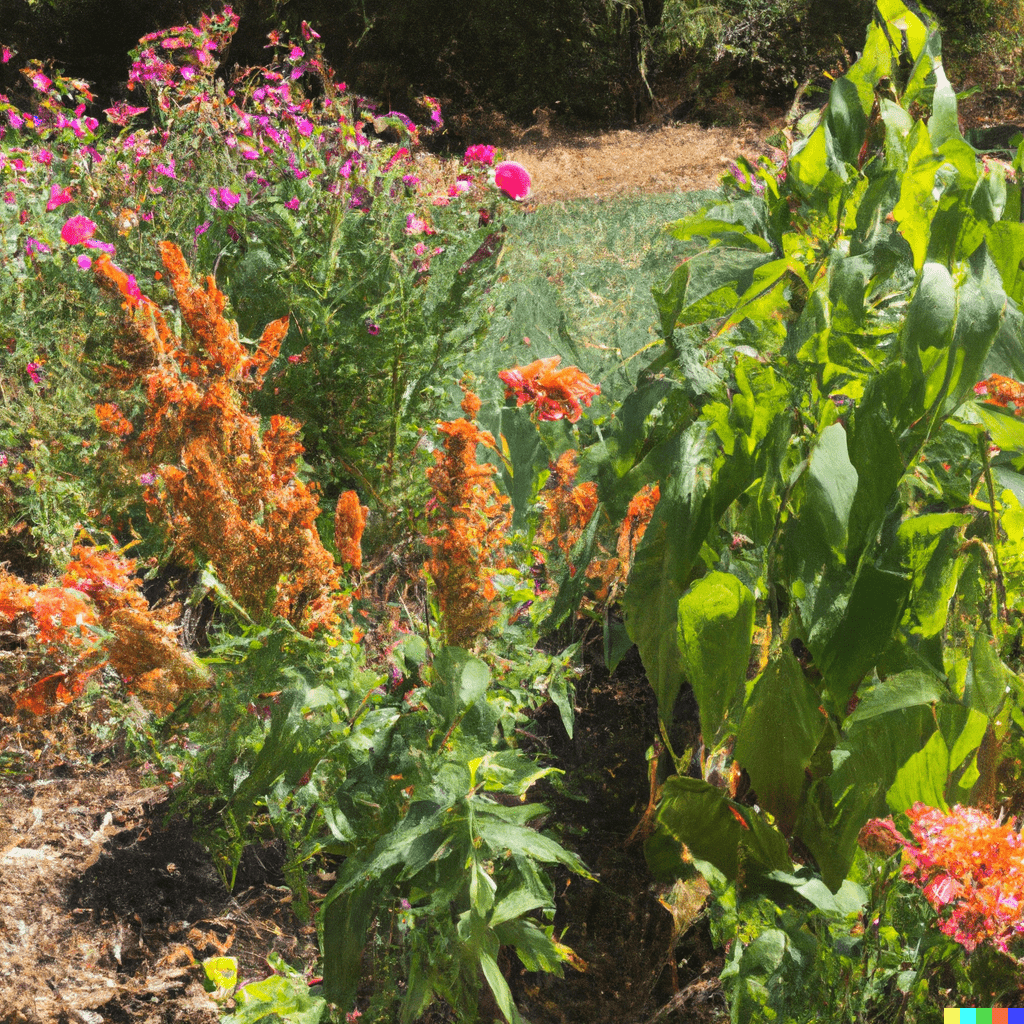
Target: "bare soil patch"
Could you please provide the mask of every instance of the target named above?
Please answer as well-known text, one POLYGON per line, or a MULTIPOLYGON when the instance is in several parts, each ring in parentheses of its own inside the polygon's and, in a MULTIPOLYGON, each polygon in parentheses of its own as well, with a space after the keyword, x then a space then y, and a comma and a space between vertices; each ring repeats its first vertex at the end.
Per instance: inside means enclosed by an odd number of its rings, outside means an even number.
POLYGON ((636 130, 617 130, 595 133, 581 133, 553 128, 543 119, 504 149, 505 158, 525 165, 533 179, 532 202, 539 203, 580 199, 603 200, 640 193, 713 189, 738 154, 753 160, 766 151, 769 137, 781 126, 781 120, 751 123, 735 128, 703 128, 698 125, 675 123, 636 130))

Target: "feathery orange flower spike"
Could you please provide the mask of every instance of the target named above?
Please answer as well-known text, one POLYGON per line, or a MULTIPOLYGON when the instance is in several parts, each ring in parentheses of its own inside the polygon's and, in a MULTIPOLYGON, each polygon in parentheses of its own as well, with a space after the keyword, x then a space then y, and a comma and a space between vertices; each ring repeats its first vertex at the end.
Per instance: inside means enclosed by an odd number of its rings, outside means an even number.
POLYGON ((553 543, 557 544, 567 558, 593 516, 598 503, 597 485, 592 480, 575 485, 575 478, 578 471, 576 450, 570 449, 549 465, 551 476, 540 498, 543 508, 543 518, 539 531, 539 538, 548 548, 553 543))
POLYGON ((537 360, 525 366, 499 371, 499 377, 506 386, 505 398, 515 398, 518 407, 532 403, 540 421, 552 421, 564 418, 576 423, 582 415, 581 403, 589 407, 594 396, 600 394, 601 388, 577 367, 573 366, 557 369, 562 357, 554 356, 537 360))
POLYGON ((1015 415, 1021 415, 1024 410, 1024 384, 999 374, 992 374, 989 378, 975 385, 974 390, 976 394, 985 397, 986 402, 1002 407, 1006 407, 1012 403, 1014 407, 1015 415))
MULTIPOLYGON (((437 426, 443 436, 444 451, 434 451, 435 465, 426 471, 434 494, 430 504, 433 535, 426 540, 432 553, 426 564, 433 580, 442 612, 447 643, 461 644, 475 637, 490 625, 495 615, 493 603, 496 593, 491 577, 503 558, 503 546, 510 522, 507 500, 498 492, 493 480, 494 466, 477 464, 476 453, 478 445, 495 448, 494 437, 463 417, 437 426)), ((476 396, 468 391, 462 409, 470 416, 480 407, 476 396)))
POLYGON ((358 572, 362 565, 361 540, 369 510, 366 506, 360 505, 357 493, 353 490, 343 492, 339 497, 335 513, 334 538, 340 562, 358 572))
POLYGON ((223 583, 252 617, 261 618, 273 594, 272 612, 309 632, 321 627, 334 628, 338 621, 335 597, 341 574, 315 529, 319 508, 316 487, 297 478, 297 460, 303 449, 298 439, 299 425, 281 416, 272 416, 269 428, 261 432, 259 418, 248 413, 243 390, 260 387, 288 330, 287 317, 269 324, 253 354, 241 341, 236 323, 225 318, 226 298, 210 277, 203 288, 195 284, 179 248, 166 241, 159 248, 188 331, 181 339, 170 330, 160 310, 140 293, 134 281, 107 261, 96 270, 101 284, 118 289, 130 314, 124 325, 138 354, 135 360, 147 394, 146 426, 137 442, 150 467, 155 461, 162 486, 146 493, 150 516, 167 524, 180 560, 187 565, 210 561, 223 583))

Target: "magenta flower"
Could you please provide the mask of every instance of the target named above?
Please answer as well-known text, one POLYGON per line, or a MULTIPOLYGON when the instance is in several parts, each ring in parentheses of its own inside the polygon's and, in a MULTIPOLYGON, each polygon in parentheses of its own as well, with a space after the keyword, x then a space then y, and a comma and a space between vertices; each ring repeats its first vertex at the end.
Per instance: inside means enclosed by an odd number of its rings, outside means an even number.
POLYGON ((221 188, 211 187, 209 191, 209 201, 212 208, 216 210, 222 208, 221 203, 226 211, 232 209, 239 203, 241 197, 229 188, 223 187, 221 188))
POLYGON ((31 83, 36 90, 42 92, 46 92, 52 84, 52 80, 40 71, 30 76, 31 83))
POLYGON ((11 49, 5 45, 0 48, 0 63, 7 63, 12 59, 13 53, 11 49))
POLYGON ((80 255, 76 260, 78 267, 83 270, 87 270, 91 268, 92 264, 92 258, 86 255, 80 255))
POLYGON ((26 371, 33 383, 41 385, 43 383, 42 378, 39 372, 42 368, 42 365, 35 361, 31 361, 26 364, 26 371))
POLYGON ((30 236, 26 241, 25 247, 26 255, 30 255, 35 253, 45 254, 51 252, 50 248, 47 244, 30 236))
POLYGON ((49 198, 46 207, 46 211, 52 211, 63 205, 72 201, 70 185, 62 188, 55 184, 51 186, 49 198))
POLYGON ((521 165, 515 162, 509 161, 498 164, 495 170, 495 185, 510 197, 516 200, 522 200, 529 194, 531 186, 531 178, 529 172, 521 165))
POLYGON ((61 231, 61 237, 64 242, 70 245, 81 244, 92 238, 97 229, 97 225, 88 218, 82 215, 75 215, 67 220, 61 231))
POLYGON ((372 320, 366 320, 366 326, 368 333, 372 336, 377 336, 380 332, 380 326, 372 320))
POLYGON ((493 146, 487 145, 474 145, 467 148, 464 156, 463 163, 467 165, 475 162, 486 166, 490 166, 494 164, 495 151, 493 146))
POLYGON ((285 202, 285 207, 292 210, 297 210, 300 205, 300 201, 297 196, 293 196, 291 199, 285 202))
POLYGON ((153 472, 147 472, 139 475, 139 483, 144 486, 152 486, 156 480, 156 474, 153 472))
POLYGON ((413 213, 408 213, 404 233, 407 235, 417 235, 425 233, 434 233, 429 230, 427 222, 413 213))

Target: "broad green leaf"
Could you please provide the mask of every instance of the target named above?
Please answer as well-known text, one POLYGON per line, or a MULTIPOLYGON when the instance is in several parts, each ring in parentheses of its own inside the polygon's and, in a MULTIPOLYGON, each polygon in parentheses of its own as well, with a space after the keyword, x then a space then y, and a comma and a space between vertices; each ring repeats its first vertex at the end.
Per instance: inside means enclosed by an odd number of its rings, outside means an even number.
POLYGON ((1024 303, 1024 224, 1011 221, 1000 221, 989 226, 987 241, 989 251, 1002 277, 1003 285, 1007 294, 1019 304, 1024 303))
MULTIPOLYGON (((706 746, 714 747, 728 727, 726 717, 738 687, 745 681, 751 650, 755 610, 754 595, 732 574, 714 572, 701 579, 680 599, 678 609, 678 636, 683 669, 699 705, 702 733, 706 746)), ((671 708, 659 706, 659 713, 664 721, 670 720, 671 708)))
POLYGON ((1016 676, 1000 659, 995 649, 991 638, 980 632, 975 636, 964 699, 966 705, 980 712, 988 719, 994 720, 1002 709, 1008 693, 1013 693, 1016 688, 1016 676))
POLYGON ((747 771, 760 805, 773 814, 784 834, 791 832, 796 820, 812 755, 825 731, 826 721, 820 707, 820 697, 804 677, 802 669, 794 656, 787 651, 779 658, 771 661, 755 682, 752 697, 742 718, 733 756, 747 771))
POLYGON ((321 926, 321 944, 323 952, 323 991, 327 1000, 344 1006, 353 1005, 362 973, 362 951, 366 941, 367 932, 376 910, 379 898, 373 886, 365 885, 331 900, 330 893, 322 906, 319 918, 321 926))
POLYGON ((926 704, 919 704, 850 723, 832 754, 833 770, 831 775, 814 781, 802 809, 796 832, 814 855, 826 885, 835 893, 846 877, 856 854, 858 833, 868 819, 888 813, 885 796, 903 763, 922 747, 936 728, 932 708, 926 704))
POLYGON ((485 695, 490 682, 490 671, 485 663, 461 648, 446 645, 435 655, 432 666, 433 683, 424 693, 425 702, 442 717, 446 723, 451 724, 470 707, 485 695))
POLYGON ((900 198, 892 212, 901 233, 912 250, 915 268, 919 271, 923 268, 930 238, 930 227, 931 213, 936 203, 933 193, 936 173, 943 160, 934 150, 924 122, 916 122, 908 138, 908 165, 902 180, 900 198))
POLYGON ((822 432, 811 455, 808 468, 803 477, 805 492, 802 514, 807 519, 806 527, 819 529, 826 543, 835 551, 843 551, 846 547, 849 519, 858 485, 859 475, 849 459, 846 432, 842 424, 834 423, 822 432))
POLYGON ((874 682, 860 691, 857 707, 846 721, 849 725, 870 720, 897 710, 924 705, 938 704, 949 697, 947 688, 936 678, 918 670, 908 670, 874 682))
POLYGON ((664 785, 658 819, 678 841, 685 843, 695 857, 709 862, 730 879, 736 879, 739 869, 741 852, 765 871, 776 870, 790 871, 792 867, 785 838, 751 809, 733 802, 721 790, 701 780, 673 775, 664 785))
POLYGON ((974 409, 991 437, 994 444, 1006 451, 1024 454, 1024 419, 1017 417, 1011 410, 980 402, 974 405, 974 409))
POLYGON ((844 918, 863 909, 868 897, 866 888, 846 878, 839 890, 834 893, 825 885, 821 879, 813 876, 807 868, 793 874, 782 872, 772 872, 769 876, 772 880, 791 886, 795 891, 819 910, 827 914, 844 918))
POLYGON ((527 513, 535 494, 535 488, 542 471, 547 469, 550 456, 543 444, 538 427, 524 410, 503 408, 500 412, 499 436, 503 446, 507 446, 507 462, 502 461, 501 466, 502 481, 513 505, 513 529, 524 529, 527 521, 527 513))
POLYGON ((836 711, 843 710, 860 681, 871 669, 890 642, 903 614, 910 593, 912 578, 907 574, 886 570, 869 563, 861 566, 848 602, 839 622, 826 643, 816 651, 809 643, 817 665, 823 675, 836 711))
POLYGON ((908 518, 899 527, 898 536, 906 551, 906 563, 913 573, 913 588, 910 605, 917 621, 914 631, 925 637, 934 636, 945 627, 950 605, 964 567, 964 561, 957 557, 960 540, 958 531, 972 520, 970 516, 953 513, 934 513, 908 518))
POLYGON ((501 820, 477 816, 475 823, 476 838, 482 841, 498 857, 510 853, 514 856, 527 856, 545 863, 559 863, 584 876, 589 876, 585 865, 576 855, 566 850, 553 840, 532 829, 507 823, 501 820))
POLYGON ((888 806, 895 812, 903 812, 919 801, 947 812, 949 810, 944 797, 949 774, 950 751, 940 731, 936 730, 922 749, 910 757, 897 773, 896 779, 887 794, 888 806))
POLYGON ((867 123, 867 113, 862 96, 851 76, 842 76, 834 81, 830 90, 827 112, 827 122, 835 139, 837 149, 841 157, 847 164, 857 164, 860 151, 864 142, 867 123))

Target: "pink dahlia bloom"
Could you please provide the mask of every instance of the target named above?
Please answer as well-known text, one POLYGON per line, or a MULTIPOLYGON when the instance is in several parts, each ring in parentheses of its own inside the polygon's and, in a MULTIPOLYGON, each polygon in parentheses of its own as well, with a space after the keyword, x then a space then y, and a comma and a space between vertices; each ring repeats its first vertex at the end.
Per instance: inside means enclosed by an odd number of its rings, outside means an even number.
POLYGON ((76 215, 68 218, 61 231, 61 237, 64 242, 70 245, 81 244, 92 238, 97 229, 97 225, 88 218, 82 215, 76 215))
POLYGON ((531 178, 529 173, 521 164, 509 161, 500 163, 495 167, 495 185, 515 200, 522 200, 529 194, 531 185, 531 178))

